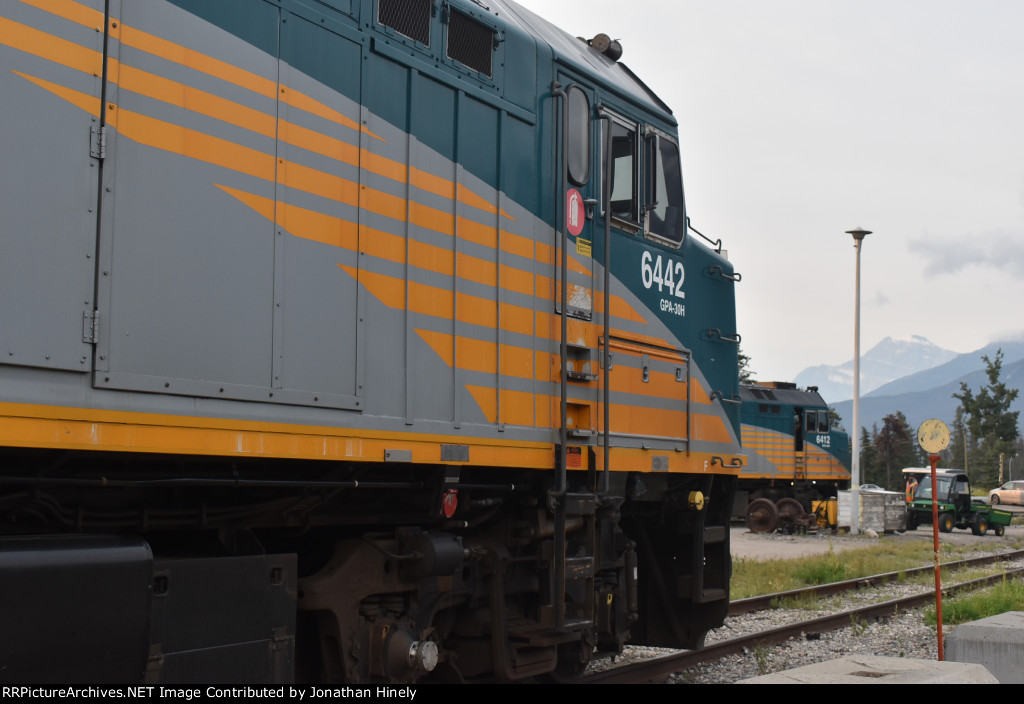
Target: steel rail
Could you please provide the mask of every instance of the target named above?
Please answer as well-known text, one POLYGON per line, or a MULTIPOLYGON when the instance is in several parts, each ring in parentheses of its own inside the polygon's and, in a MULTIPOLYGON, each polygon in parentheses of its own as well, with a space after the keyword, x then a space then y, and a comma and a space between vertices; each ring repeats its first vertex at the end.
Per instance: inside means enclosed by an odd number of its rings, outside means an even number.
MULTIPOLYGON (((931 590, 915 595, 860 607, 710 644, 701 650, 681 652, 667 656, 630 664, 589 675, 578 681, 583 684, 614 683, 662 683, 671 674, 753 648, 776 644, 809 633, 821 633, 848 627, 857 619, 881 619, 896 615, 901 611, 920 607, 933 601, 936 594, 931 590)), ((1024 567, 1003 573, 944 587, 942 593, 947 594, 990 586, 1012 575, 1024 574, 1024 567)))

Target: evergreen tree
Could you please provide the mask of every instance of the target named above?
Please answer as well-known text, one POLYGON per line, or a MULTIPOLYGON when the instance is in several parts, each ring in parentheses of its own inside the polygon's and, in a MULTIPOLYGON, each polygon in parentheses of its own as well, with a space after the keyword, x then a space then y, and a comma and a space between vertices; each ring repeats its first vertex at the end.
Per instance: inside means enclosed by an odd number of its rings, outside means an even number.
MULTIPOLYGON (((900 469, 908 467, 920 467, 929 466, 929 460, 928 453, 918 444, 916 429, 911 425, 902 411, 897 411, 896 415, 906 427, 910 441, 906 448, 905 453, 899 457, 900 463, 899 465, 900 469)), ((900 477, 896 477, 897 484, 901 479, 900 477)))
POLYGON ((951 468, 968 469, 965 465, 967 447, 967 443, 965 430, 966 426, 962 406, 957 406, 954 419, 950 427, 950 445, 942 454, 941 466, 945 468, 951 468))
POLYGON ((913 431, 902 412, 887 415, 883 418, 882 427, 876 434, 873 440, 877 454, 880 470, 884 470, 884 482, 878 482, 888 489, 892 489, 895 485, 893 481, 893 469, 898 473, 904 466, 911 466, 916 459, 912 441, 913 431))
POLYGON ((828 415, 830 423, 830 427, 834 429, 842 429, 841 422, 842 424, 842 419, 834 407, 828 406, 828 415))
POLYGON ((862 426, 861 430, 860 451, 860 471, 862 484, 873 483, 881 485, 881 480, 878 457, 878 453, 876 448, 874 439, 878 433, 877 423, 873 425, 872 435, 869 435, 868 430, 862 426))
POLYGON ((961 401, 961 409, 966 421, 969 466, 969 472, 974 482, 982 486, 994 486, 998 479, 999 455, 1014 456, 1015 442, 1019 435, 1018 424, 1019 412, 1008 410, 1018 395, 1020 390, 1009 389, 999 379, 1003 356, 1000 348, 993 359, 983 355, 989 384, 984 386, 975 394, 964 382, 960 383, 960 392, 952 395, 961 401))
POLYGON ((749 383, 754 381, 754 376, 756 372, 750 369, 750 357, 743 353, 741 348, 738 348, 739 379, 740 383, 749 383))

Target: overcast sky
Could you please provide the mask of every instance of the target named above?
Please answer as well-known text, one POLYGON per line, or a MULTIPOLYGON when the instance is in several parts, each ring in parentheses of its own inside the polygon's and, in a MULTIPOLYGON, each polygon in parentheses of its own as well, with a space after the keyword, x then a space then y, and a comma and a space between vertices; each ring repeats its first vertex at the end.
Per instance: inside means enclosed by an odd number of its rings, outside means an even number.
POLYGON ((622 41, 624 62, 671 106, 678 121, 688 213, 695 227, 723 242, 743 281, 737 285, 739 333, 758 379, 791 380, 808 365, 840 363, 852 359, 855 255, 848 229, 871 229, 862 249, 862 354, 885 337, 918 334, 947 349, 967 353, 995 340, 1021 336, 1024 270, 1024 2, 999 0, 527 0, 520 3, 574 35, 590 37, 602 31, 622 41))

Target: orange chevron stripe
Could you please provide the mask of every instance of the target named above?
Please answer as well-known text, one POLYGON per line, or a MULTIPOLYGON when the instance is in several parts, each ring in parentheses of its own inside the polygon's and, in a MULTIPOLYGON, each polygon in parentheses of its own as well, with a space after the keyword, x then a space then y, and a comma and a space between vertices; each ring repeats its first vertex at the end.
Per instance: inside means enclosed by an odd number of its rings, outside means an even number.
POLYGON ((86 6, 72 0, 20 0, 25 4, 64 18, 81 25, 89 27, 102 28, 104 21, 104 16, 102 12, 86 6))
MULTIPOLYGON (((400 236, 361 226, 344 219, 259 196, 218 184, 220 188, 296 236, 354 251, 358 248, 366 254, 399 263, 405 263, 406 239, 400 236)), ((502 265, 498 267, 492 262, 462 253, 456 253, 457 266, 453 266, 451 250, 409 239, 409 263, 416 267, 450 276, 454 275, 457 268, 458 278, 497 287, 499 270, 501 275, 501 288, 534 296, 533 283, 534 275, 529 272, 502 265)))
POLYGON ((119 84, 123 89, 229 123, 271 138, 277 137, 278 121, 276 117, 221 97, 111 59, 109 63, 109 74, 111 82, 119 84))
POLYGON ((456 365, 453 359, 458 348, 458 369, 494 374, 498 372, 500 354, 500 373, 505 376, 527 379, 535 379, 534 364, 536 360, 541 365, 536 374, 536 380, 550 381, 549 362, 538 355, 536 359, 532 349, 456 336, 454 348, 451 334, 420 329, 416 328, 416 332, 438 355, 450 369, 456 365))
POLYGON ((108 124, 114 124, 122 135, 138 143, 244 173, 269 181, 274 181, 279 167, 282 171, 280 180, 288 186, 306 190, 303 185, 320 195, 333 195, 335 200, 346 202, 343 198, 347 196, 355 203, 355 186, 351 182, 281 160, 275 160, 274 156, 190 129, 127 110, 117 110, 113 103, 108 103, 108 124), (312 173, 320 173, 323 179, 317 180, 312 173))
POLYGON ((99 118, 101 106, 99 97, 77 91, 13 70, 12 72, 45 89, 88 113, 99 118))
POLYGON ((534 393, 503 389, 497 392, 494 388, 471 386, 466 386, 468 390, 488 420, 493 423, 500 422, 513 425, 541 427, 547 427, 536 422, 534 393), (500 398, 500 421, 498 407, 500 398))
MULTIPOLYGON (((457 303, 457 320, 491 328, 497 328, 500 310, 501 329, 528 335, 544 335, 543 331, 548 330, 552 316, 521 306, 504 303, 497 304, 494 300, 457 292, 453 298, 452 291, 411 281, 407 283, 409 290, 409 311, 451 320, 457 303)), ((360 271, 345 265, 337 265, 355 278, 387 306, 398 309, 405 309, 404 288, 406 282, 402 279, 367 271, 360 271), (400 298, 396 291, 404 291, 400 298)))
POLYGON ((102 53, 82 46, 0 16, 0 43, 34 56, 48 60, 97 77, 102 76, 103 62, 102 53))
POLYGON ((472 207, 496 214, 499 214, 508 219, 515 221, 516 219, 503 210, 496 207, 477 194, 471 191, 461 184, 458 184, 458 199, 462 202, 472 207))

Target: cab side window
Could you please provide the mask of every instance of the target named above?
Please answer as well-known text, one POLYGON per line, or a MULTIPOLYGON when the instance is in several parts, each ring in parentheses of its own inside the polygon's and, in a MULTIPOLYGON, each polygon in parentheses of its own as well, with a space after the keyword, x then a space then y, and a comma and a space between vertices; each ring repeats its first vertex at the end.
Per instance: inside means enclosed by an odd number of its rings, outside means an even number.
POLYGON ((646 230, 647 234, 667 241, 672 244, 680 244, 683 234, 683 196, 680 163, 678 146, 665 136, 654 132, 649 139, 648 160, 648 172, 646 201, 647 215, 646 230))
POLYGON ((637 154, 638 146, 636 125, 613 120, 611 127, 611 144, 612 160, 611 183, 611 213, 614 218, 625 221, 635 226, 639 224, 638 201, 637 154))
POLYGON ((586 93, 578 86, 569 86, 567 93, 568 128, 567 143, 567 154, 568 174, 571 181, 578 186, 583 186, 588 182, 590 171, 590 110, 589 103, 586 93))

